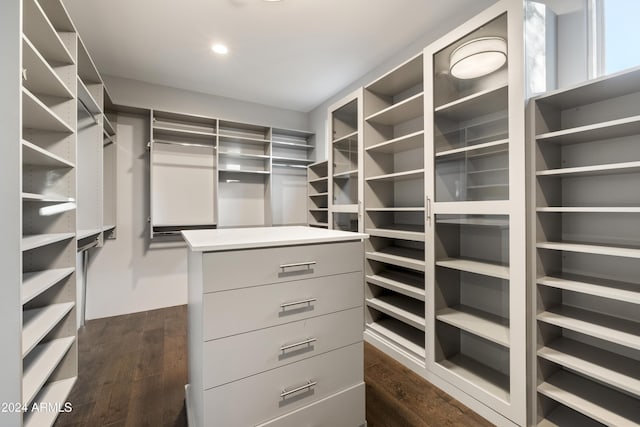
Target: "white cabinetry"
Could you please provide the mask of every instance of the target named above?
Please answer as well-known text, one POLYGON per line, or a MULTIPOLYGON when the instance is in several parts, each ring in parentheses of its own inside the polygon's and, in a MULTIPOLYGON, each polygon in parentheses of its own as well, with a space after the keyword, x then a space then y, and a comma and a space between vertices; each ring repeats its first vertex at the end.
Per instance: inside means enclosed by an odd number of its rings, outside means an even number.
POLYGON ((301 420, 324 426, 364 426, 363 345, 362 341, 363 319, 363 235, 305 227, 270 228, 188 231, 182 232, 191 248, 189 255, 189 379, 187 394, 189 421, 196 426, 221 425, 232 427, 262 424, 272 426, 300 425, 301 420))

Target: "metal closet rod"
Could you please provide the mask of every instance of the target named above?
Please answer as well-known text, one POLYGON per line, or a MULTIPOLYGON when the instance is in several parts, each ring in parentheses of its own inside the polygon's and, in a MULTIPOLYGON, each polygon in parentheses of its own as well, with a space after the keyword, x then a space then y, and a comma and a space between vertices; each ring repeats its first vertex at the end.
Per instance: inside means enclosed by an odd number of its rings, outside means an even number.
POLYGON ((281 163, 273 163, 272 165, 276 167, 284 167, 293 168, 306 169, 306 166, 300 165, 291 164, 281 163))
POLYGON ((204 144, 190 143, 173 141, 167 140, 155 139, 150 142, 157 143, 175 145, 183 146, 188 147, 194 147, 216 149, 216 146, 204 144))

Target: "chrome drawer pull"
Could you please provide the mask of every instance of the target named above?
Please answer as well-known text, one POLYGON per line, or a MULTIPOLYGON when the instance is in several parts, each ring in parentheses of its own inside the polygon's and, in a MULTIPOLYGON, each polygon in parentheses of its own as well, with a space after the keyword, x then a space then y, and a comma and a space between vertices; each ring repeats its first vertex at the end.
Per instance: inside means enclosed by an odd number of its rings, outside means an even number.
POLYGON ((280 350, 283 352, 290 349, 301 346, 310 344, 315 342, 318 340, 315 338, 310 338, 305 340, 304 340, 294 344, 285 345, 280 347, 280 350))
POLYGON ((278 267, 283 270, 283 273, 286 268, 301 267, 306 266, 309 270, 311 266, 316 264, 316 261, 308 261, 306 262, 283 264, 278 267))
POLYGON ((317 301, 317 298, 312 298, 308 299, 294 302, 286 303, 280 305, 281 309, 285 309, 292 306, 306 304, 310 304, 317 301))
POLYGON ((311 389, 317 385, 317 383, 318 382, 309 380, 305 385, 296 388, 291 390, 283 390, 281 394, 280 395, 281 398, 285 398, 292 394, 299 392, 303 390, 311 389))

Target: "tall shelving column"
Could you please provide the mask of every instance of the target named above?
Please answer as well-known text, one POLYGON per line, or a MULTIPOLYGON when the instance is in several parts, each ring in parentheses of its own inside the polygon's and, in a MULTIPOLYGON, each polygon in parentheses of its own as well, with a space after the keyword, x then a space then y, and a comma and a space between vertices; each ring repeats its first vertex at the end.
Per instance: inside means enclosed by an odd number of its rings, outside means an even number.
POLYGON ((329 228, 350 231, 362 232, 363 228, 362 213, 362 201, 363 187, 362 172, 363 154, 362 150, 363 138, 361 127, 363 116, 363 94, 362 89, 358 89, 328 108, 329 134, 329 198, 330 204, 328 210, 329 228))
POLYGON ((534 196, 534 219, 531 228, 533 280, 532 298, 535 303, 532 346, 537 352, 532 406, 537 412, 534 422, 541 426, 639 426, 640 422, 640 147, 640 69, 635 69, 534 98, 530 105, 532 138, 531 153, 533 175, 531 192, 534 196))
MULTIPOLYGON (((24 71, 22 90, 22 264, 23 274, 21 286, 22 321, 21 349, 16 349, 22 356, 22 403, 29 408, 33 401, 63 405, 75 381, 77 374, 77 334, 75 308, 76 292, 75 264, 76 260, 76 90, 77 35, 64 7, 59 0, 24 0, 23 5, 23 48, 22 67, 24 71)), ((56 411, 28 412, 23 413, 23 426, 52 425, 57 415, 56 411)))
POLYGON ((526 424, 526 252, 525 247, 526 227, 524 118, 523 11, 516 2, 502 1, 491 7, 425 49, 425 99, 425 118, 427 181, 427 329, 434 334, 428 337, 427 366, 429 370, 475 399, 496 415, 519 425, 526 424), (491 73, 473 78, 456 78, 450 70, 452 53, 463 44, 487 37, 497 37, 504 41, 507 54, 505 65, 491 73))
POLYGON ((364 193, 365 209, 364 231, 372 237, 366 242, 366 279, 365 296, 367 308, 365 314, 366 326, 365 337, 374 342, 380 342, 397 349, 423 367, 425 360, 425 254, 424 119, 423 56, 419 54, 364 88, 364 193))
POLYGON ((116 131, 117 121, 117 115, 116 110, 108 91, 105 85, 103 97, 104 102, 103 125, 103 200, 103 239, 116 239, 117 214, 117 135, 116 131))
POLYGON ((308 225, 313 227, 324 228, 328 228, 328 167, 328 160, 312 163, 307 169, 308 215, 308 225))

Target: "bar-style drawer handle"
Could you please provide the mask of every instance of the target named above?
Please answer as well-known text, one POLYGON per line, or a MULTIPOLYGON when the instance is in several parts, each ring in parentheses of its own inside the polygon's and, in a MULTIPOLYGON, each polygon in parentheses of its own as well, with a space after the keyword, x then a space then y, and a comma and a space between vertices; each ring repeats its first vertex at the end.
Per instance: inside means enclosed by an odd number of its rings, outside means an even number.
POLYGON ((308 380, 307 384, 304 385, 293 389, 289 390, 284 389, 280 395, 280 397, 284 399, 285 398, 292 394, 293 394, 297 393, 301 391, 310 389, 316 386, 318 382, 314 381, 308 380))
POLYGON ((281 309, 285 309, 292 306, 307 304, 310 304, 317 301, 317 298, 309 298, 309 299, 297 301, 296 302, 284 303, 280 305, 281 309))
POLYGON ((318 340, 315 338, 311 338, 304 340, 297 343, 281 346, 280 349, 283 352, 290 349, 301 346, 307 345, 315 342, 318 340))
POLYGON ((311 266, 316 264, 316 261, 308 261, 306 262, 293 263, 287 264, 283 264, 278 267, 284 272, 286 268, 302 267, 306 266, 310 270, 311 266))

